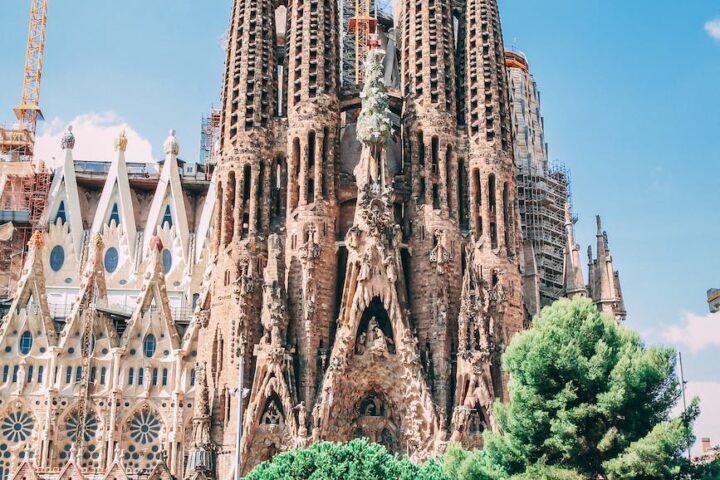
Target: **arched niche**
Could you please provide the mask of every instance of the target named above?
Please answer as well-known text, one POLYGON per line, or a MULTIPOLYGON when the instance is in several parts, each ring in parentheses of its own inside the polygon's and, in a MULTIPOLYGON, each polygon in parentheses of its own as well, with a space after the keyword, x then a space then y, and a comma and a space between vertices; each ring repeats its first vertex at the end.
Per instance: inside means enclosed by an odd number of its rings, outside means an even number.
POLYGON ((381 444, 387 448, 390 452, 397 452, 399 448, 399 433, 398 428, 392 417, 392 409, 388 404, 384 395, 374 390, 370 390, 356 405, 357 418, 354 422, 354 435, 357 437, 363 437, 372 442, 381 444))
POLYGON ((356 336, 355 351, 355 355, 363 355, 369 353, 382 355, 387 353, 393 355, 396 353, 393 329, 388 313, 379 297, 374 297, 364 312, 361 319, 356 336))

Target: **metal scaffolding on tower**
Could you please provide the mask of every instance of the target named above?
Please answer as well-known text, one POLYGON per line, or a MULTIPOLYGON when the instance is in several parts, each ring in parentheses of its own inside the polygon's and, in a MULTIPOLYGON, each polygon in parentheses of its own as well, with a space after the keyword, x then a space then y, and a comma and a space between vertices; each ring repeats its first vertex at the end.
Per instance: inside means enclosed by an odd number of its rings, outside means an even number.
POLYGON ((13 109, 19 123, 11 128, 0 127, 0 302, 10 297, 17 274, 21 269, 27 250, 27 245, 33 232, 42 229, 43 214, 47 203, 51 180, 51 173, 42 162, 35 162, 33 158, 37 123, 43 116, 39 103, 47 20, 48 0, 31 0, 31 4, 22 96, 20 104, 13 109))

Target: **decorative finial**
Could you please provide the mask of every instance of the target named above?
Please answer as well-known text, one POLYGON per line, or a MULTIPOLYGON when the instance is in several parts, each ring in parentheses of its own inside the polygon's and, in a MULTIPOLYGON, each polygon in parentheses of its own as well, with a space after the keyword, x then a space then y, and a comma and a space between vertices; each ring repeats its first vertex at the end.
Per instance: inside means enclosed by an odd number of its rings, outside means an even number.
POLYGON ((151 239, 150 246, 151 251, 155 250, 158 252, 162 252, 162 251, 164 247, 163 243, 160 237, 156 235, 151 239))
POLYGON ((126 135, 125 130, 122 130, 118 137, 116 138, 115 143, 115 150, 121 152, 125 152, 127 148, 128 140, 127 136, 126 135))
POLYGON ((75 143, 75 138, 72 132, 72 125, 68 125, 66 131, 61 139, 61 148, 64 150, 73 150, 75 143))
POLYGON ((163 145, 164 149, 164 153, 167 155, 173 155, 178 156, 180 148, 176 138, 176 131, 173 129, 171 129, 168 136, 163 145))

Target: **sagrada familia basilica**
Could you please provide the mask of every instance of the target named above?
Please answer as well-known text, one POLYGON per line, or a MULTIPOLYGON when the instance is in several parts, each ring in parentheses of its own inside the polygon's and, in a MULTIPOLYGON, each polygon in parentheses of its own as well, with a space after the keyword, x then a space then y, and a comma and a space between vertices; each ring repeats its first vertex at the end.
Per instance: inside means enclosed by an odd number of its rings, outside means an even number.
POLYGON ((585 295, 620 322, 625 314, 618 276, 599 219, 596 256, 590 252, 589 281, 585 281, 567 195, 567 179, 548 166, 536 87, 522 54, 505 54, 496 0, 400 0, 393 15, 379 14, 361 73, 352 58, 355 42, 345 25, 359 21, 331 0, 234 0, 231 14, 217 155, 200 169, 179 159, 180 146, 173 131, 163 146, 164 160, 145 164, 126 162, 127 137, 118 135, 113 159, 86 161, 72 157, 76 140, 70 129, 62 139, 62 163, 54 172, 43 229, 33 233, 22 268, 5 273, 13 285, 0 329, 0 479, 228 479, 283 451, 322 440, 345 441, 362 436, 419 461, 440 453, 450 441, 482 448, 482 431, 495 428, 493 402, 507 400, 507 378, 500 367, 500 356, 514 334, 524 329, 543 305, 560 296, 585 295), (546 185, 563 185, 554 198, 546 185))

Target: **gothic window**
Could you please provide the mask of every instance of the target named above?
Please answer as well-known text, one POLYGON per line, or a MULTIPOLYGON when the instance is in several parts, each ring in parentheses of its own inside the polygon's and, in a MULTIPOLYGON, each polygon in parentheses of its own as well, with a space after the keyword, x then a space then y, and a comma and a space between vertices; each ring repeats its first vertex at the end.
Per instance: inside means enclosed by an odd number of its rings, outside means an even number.
POLYGON ((17 365, 16 364, 13 368, 12 381, 13 383, 17 383, 18 379, 19 366, 17 365))
POLYGON ((104 367, 101 368, 100 379, 100 383, 101 385, 105 385, 106 377, 106 368, 104 367))
POLYGON ((42 384, 43 380, 44 367, 43 366, 39 366, 38 369, 38 373, 37 382, 40 384, 42 384))
POLYGON ((114 220, 115 225, 120 225, 120 217, 117 203, 114 203, 111 212, 110 216, 108 220, 108 226, 111 226, 114 220))
POLYGON ((284 418, 283 411, 280 400, 276 393, 273 393, 268 399, 266 403, 265 410, 261 418, 261 425, 279 425, 284 423, 284 418))
POLYGON ((7 382, 9 375, 9 366, 7 365, 6 365, 3 367, 2 380, 3 383, 7 382))
POLYGON ((27 371, 27 383, 32 383, 32 380, 34 371, 34 367, 33 365, 29 365, 27 371))
POLYGON ((193 386, 195 385, 196 375, 196 369, 191 369, 190 374, 190 385, 193 386))
POLYGON ((171 269, 173 261, 172 254, 169 249, 163 249, 162 254, 162 258, 163 272, 164 274, 168 274, 171 269))
POLYGON ((163 368, 162 373, 162 386, 167 386, 168 376, 168 370, 167 368, 163 368))
POLYGON ((107 273, 114 273, 118 266, 119 259, 119 255, 118 250, 114 247, 110 247, 106 252, 104 258, 104 266, 107 273))
POLYGON ((82 368, 83 367, 79 366, 77 368, 76 366, 76 371, 75 382, 79 384, 81 382, 82 378, 82 368))
MULTIPOLYGON (((100 446, 97 438, 99 429, 99 424, 98 419, 93 412, 88 412, 84 419, 84 429, 83 440, 85 447, 81 458, 78 459, 81 468, 86 469, 95 469, 100 467, 100 446)), ((64 465, 69 460, 72 447, 76 442, 80 431, 80 427, 83 422, 82 414, 78 409, 66 418, 65 422, 60 428, 60 435, 59 442, 61 446, 58 456, 60 465, 64 465)))
POLYGON ((173 221, 170 206, 168 205, 165 210, 162 221, 161 225, 163 228, 167 225, 168 229, 173 227, 173 221))
POLYGON ((67 366, 69 367, 66 368, 66 381, 65 383, 69 385, 70 384, 72 383, 72 367, 67 366))
POLYGON ((134 381, 134 368, 130 367, 128 371, 128 385, 133 385, 134 381))
POLYGON ((30 331, 26 331, 20 336, 19 347, 20 351, 22 355, 28 355, 32 349, 33 341, 33 337, 30 331))
POLYGON ((152 371, 152 384, 153 386, 157 386, 158 380, 158 370, 157 368, 153 368, 152 371))
POLYGON ((197 303, 199 299, 200 294, 198 293, 194 293, 192 296, 192 309, 195 310, 197 303))
POLYGON ((55 245, 51 251, 50 258, 50 264, 51 268, 54 272, 58 272, 62 267, 64 263, 65 257, 64 250, 61 245, 55 245))
POLYGON ((144 384, 144 373, 145 369, 143 368, 139 368, 138 371, 138 385, 141 386, 144 384))
POLYGON ((480 405, 477 402, 471 413, 469 421, 469 431, 471 435, 480 434, 486 429, 487 422, 480 405))
POLYGON ((55 223, 57 223, 57 220, 60 219, 62 224, 66 223, 67 219, 66 218, 66 214, 64 201, 61 201, 58 208, 55 219, 55 223))

